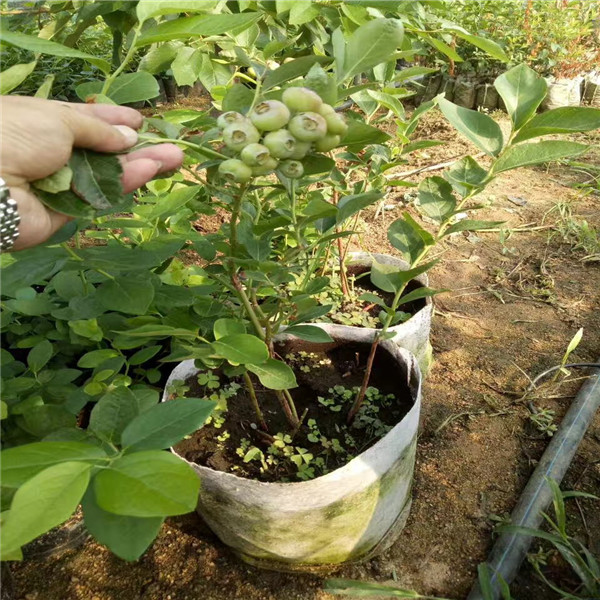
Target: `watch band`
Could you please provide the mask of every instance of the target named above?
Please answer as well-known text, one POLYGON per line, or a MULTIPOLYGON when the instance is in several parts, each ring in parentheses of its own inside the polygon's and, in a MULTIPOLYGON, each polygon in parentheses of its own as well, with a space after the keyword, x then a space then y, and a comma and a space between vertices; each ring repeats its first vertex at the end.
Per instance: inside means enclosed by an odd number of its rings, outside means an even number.
POLYGON ((0 252, 10 251, 18 237, 19 233, 19 229, 20 217, 18 213, 16 201, 10 197, 10 193, 5 181, 0 176, 0 252))

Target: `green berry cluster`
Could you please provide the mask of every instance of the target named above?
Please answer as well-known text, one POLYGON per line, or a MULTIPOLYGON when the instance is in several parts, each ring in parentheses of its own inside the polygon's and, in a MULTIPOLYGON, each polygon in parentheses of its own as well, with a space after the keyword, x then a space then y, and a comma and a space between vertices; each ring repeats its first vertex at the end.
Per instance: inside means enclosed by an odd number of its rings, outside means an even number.
POLYGON ((346 133, 347 125, 343 116, 336 112, 332 106, 325 103, 315 91, 301 87, 290 87, 283 92, 282 101, 264 100, 255 105, 247 117, 235 111, 225 112, 218 117, 217 124, 222 131, 223 140, 227 148, 239 154, 239 157, 224 160, 219 166, 219 174, 227 180, 240 183, 248 182, 252 177, 269 174, 277 169, 285 176, 292 179, 302 177, 304 170, 302 160, 309 151, 327 152, 339 145, 342 136, 346 133))

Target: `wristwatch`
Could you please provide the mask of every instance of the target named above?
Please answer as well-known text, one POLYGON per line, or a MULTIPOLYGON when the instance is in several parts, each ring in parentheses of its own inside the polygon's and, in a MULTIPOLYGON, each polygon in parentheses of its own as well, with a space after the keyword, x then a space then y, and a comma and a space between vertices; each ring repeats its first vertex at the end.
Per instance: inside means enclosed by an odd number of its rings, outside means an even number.
POLYGON ((10 251, 18 237, 19 233, 19 229, 20 217, 18 213, 16 201, 10 197, 10 193, 5 181, 0 176, 0 252, 10 251))

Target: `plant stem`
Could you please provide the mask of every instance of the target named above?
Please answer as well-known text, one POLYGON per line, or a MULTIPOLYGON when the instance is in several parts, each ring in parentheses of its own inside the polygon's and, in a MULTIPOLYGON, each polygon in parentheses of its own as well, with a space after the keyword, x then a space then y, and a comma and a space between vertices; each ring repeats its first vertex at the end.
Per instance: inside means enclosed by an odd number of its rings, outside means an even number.
MULTIPOLYGON (((370 351, 361 387, 348 414, 347 421, 350 425, 364 401, 365 394, 369 383, 373 365, 377 348, 382 338, 386 333, 399 306, 401 297, 408 283, 408 280, 397 289, 392 305, 381 330, 376 333, 370 351)), ((425 246, 416 258, 410 264, 411 269, 419 266, 430 250, 438 242, 442 239, 451 222, 452 215, 441 223, 433 244, 425 246)), ((464 206, 479 190, 473 190, 457 205, 454 214, 461 211, 464 206)))
POLYGON ((110 87, 117 77, 122 73, 134 56, 137 49, 136 44, 141 31, 141 23, 134 31, 134 35, 126 55, 117 69, 108 77, 106 79, 101 90, 101 94, 106 95, 110 87))
POLYGON ((289 405, 287 400, 282 391, 276 389, 275 393, 281 405, 287 420, 293 428, 298 427, 298 418, 294 416, 289 405))
MULTIPOLYGON (((348 286, 347 275, 343 258, 344 253, 343 248, 341 237, 337 237, 338 254, 338 258, 340 273, 340 279, 341 283, 342 291, 345 297, 348 298, 349 294, 349 290, 348 286)), ((333 194, 333 204, 337 206, 339 199, 339 192, 334 189, 333 194)), ((336 232, 340 231, 336 226, 336 232)))
POLYGON ((250 396, 252 404, 256 414, 257 419, 261 428, 265 431, 269 431, 267 425, 257 399, 255 389, 252 381, 246 370, 243 375, 247 390, 250 396))
POLYGON ((295 405, 294 401, 289 390, 285 389, 283 393, 287 401, 296 420, 298 420, 298 414, 295 405))
POLYGON ((170 143, 179 144, 194 149, 208 157, 223 160, 228 159, 228 157, 216 151, 204 146, 180 139, 166 138, 157 138, 143 134, 138 134, 138 139, 141 140, 145 143, 157 144, 164 143, 170 143))

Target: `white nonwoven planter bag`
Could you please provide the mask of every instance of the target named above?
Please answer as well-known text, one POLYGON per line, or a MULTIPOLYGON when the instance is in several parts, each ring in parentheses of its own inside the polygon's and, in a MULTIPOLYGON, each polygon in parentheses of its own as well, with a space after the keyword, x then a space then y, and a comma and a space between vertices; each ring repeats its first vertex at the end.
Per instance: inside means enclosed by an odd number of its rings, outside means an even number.
POLYGON ((546 79, 548 86, 548 90, 547 95, 542 104, 542 110, 548 110, 568 106, 578 106, 581 101, 581 89, 583 80, 582 76, 571 79, 558 78, 550 77, 546 79))
MULTIPOLYGON (((407 414, 384 437, 344 466, 313 480, 288 483, 266 483, 240 477, 190 462, 201 482, 197 511, 217 536, 244 560, 259 567, 285 571, 312 571, 327 570, 341 563, 365 560, 387 549, 399 535, 409 515, 421 397, 421 376, 416 360, 409 352, 388 341, 383 341, 377 352, 387 351, 396 365, 399 389, 409 389, 412 405, 407 414)), ((179 364, 170 375, 166 388, 175 380, 185 380, 198 372, 192 359, 179 364)), ((349 342, 335 325, 322 325, 339 344, 349 342)), ((168 399, 165 391, 163 401, 168 399)))
MULTIPOLYGON (((433 306, 431 297, 424 299, 425 307, 420 310, 406 321, 389 328, 389 332, 394 332, 393 342, 399 346, 408 350, 415 355, 422 373, 425 376, 431 365, 432 359, 432 351, 430 343, 430 335, 433 306)), ((409 264, 403 259, 384 254, 361 252, 351 252, 346 265, 370 268, 374 261, 383 264, 392 265, 404 270, 409 270, 409 264)), ((373 328, 343 325, 337 325, 340 331, 351 340, 357 342, 371 342, 379 330, 373 328)), ((429 282, 427 275, 423 274, 414 279, 426 287, 429 282)))

